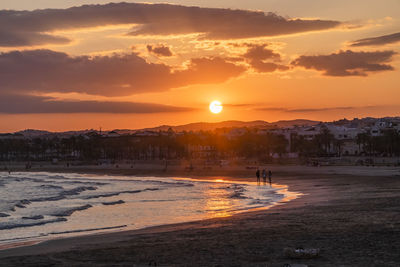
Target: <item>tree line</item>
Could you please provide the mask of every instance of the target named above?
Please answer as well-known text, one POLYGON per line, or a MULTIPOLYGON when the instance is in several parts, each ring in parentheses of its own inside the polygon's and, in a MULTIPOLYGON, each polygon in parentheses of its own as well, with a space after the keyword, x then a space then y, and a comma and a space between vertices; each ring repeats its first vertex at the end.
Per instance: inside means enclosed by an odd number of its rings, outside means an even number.
MULTIPOLYGON (((304 136, 293 133, 288 138, 283 135, 270 132, 261 133, 256 129, 245 129, 244 133, 236 136, 232 136, 221 134, 221 130, 193 132, 174 133, 173 131, 161 132, 151 136, 126 135, 111 137, 101 135, 96 132, 62 138, 56 136, 50 137, 39 137, 31 139, 21 138, 0 138, 0 160, 42 161, 56 158, 60 160, 98 160, 102 159, 111 160, 152 160, 175 159, 222 159, 241 158, 262 160, 268 160, 273 155, 283 156, 288 152, 296 152, 301 157, 323 157, 340 156, 344 140, 338 140, 326 127, 322 127, 320 132, 311 137, 304 136)), ((400 156, 400 134, 394 130, 386 130, 379 136, 374 136, 367 132, 358 134, 355 141, 360 148, 359 152, 365 155, 384 156, 400 156)))

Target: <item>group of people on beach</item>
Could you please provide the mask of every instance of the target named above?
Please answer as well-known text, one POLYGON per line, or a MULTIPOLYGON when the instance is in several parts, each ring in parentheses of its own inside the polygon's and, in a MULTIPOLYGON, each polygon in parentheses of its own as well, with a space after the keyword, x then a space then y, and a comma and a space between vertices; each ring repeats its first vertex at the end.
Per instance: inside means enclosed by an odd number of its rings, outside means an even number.
POLYGON ((259 168, 258 167, 256 173, 257 183, 260 184, 261 180, 261 176, 262 176, 264 184, 266 183, 267 176, 268 174, 269 183, 271 187, 272 184, 272 174, 271 170, 266 171, 266 169, 263 169, 261 173, 259 168))

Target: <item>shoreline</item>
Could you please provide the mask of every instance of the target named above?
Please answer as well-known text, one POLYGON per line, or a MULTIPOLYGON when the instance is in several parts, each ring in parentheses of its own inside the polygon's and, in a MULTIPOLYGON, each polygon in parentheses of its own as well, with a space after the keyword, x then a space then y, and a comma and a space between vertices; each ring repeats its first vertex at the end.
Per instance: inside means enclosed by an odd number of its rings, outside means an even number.
MULTIPOLYGON (((250 266, 261 263, 276 266, 282 263, 299 262, 316 266, 362 266, 366 264, 372 266, 396 266, 400 261, 400 257, 387 247, 398 243, 400 224, 393 221, 400 218, 396 205, 399 197, 400 183, 399 168, 355 168, 352 175, 346 173, 351 169, 337 167, 328 169, 320 168, 305 168, 301 166, 288 167, 270 166, 274 173, 273 182, 287 185, 289 191, 300 192, 305 195, 282 205, 277 205, 267 210, 245 212, 222 218, 216 218, 177 224, 156 226, 137 230, 126 230, 110 233, 89 235, 46 241, 33 246, 28 246, 0 251, 1 260, 11 266, 18 262, 23 264, 43 262, 54 262, 54 258, 66 265, 76 262, 73 255, 81 255, 93 265, 100 265, 105 259, 101 253, 108 253, 112 247, 112 256, 106 257, 111 264, 122 261, 142 265, 154 258, 161 264, 168 264, 179 266, 187 266, 188 255, 181 251, 190 250, 199 262, 191 262, 193 266, 203 266, 211 262, 225 266, 233 265, 232 258, 241 263, 250 266), (292 260, 282 257, 282 248, 297 246, 322 248, 322 256, 316 259, 302 260, 292 260), (144 253, 132 255, 126 252, 127 246, 144 253), (381 259, 370 259, 373 255, 372 250, 381 255, 381 259), (203 250, 215 256, 211 260, 203 250), (381 240, 382 230, 387 241, 381 240), (234 232, 238 241, 230 237, 234 232), (369 207, 367 214, 364 207, 369 207), (232 247, 228 244, 237 244, 232 247), (204 241, 203 234, 207 237, 204 241), (366 256, 367 251, 371 256, 366 256)), ((233 171, 230 178, 238 181, 249 180, 253 170, 233 171)), ((219 172, 198 173, 193 178, 208 176, 220 177, 219 172)), ((127 175, 127 170, 118 170, 121 175, 127 175)), ((155 172, 147 172, 148 175, 160 175, 155 172)), ((169 172, 164 173, 171 176, 169 172)))
MULTIPOLYGON (((212 219, 218 219, 223 217, 238 216, 242 214, 268 210, 280 205, 285 204, 304 195, 300 192, 295 192, 289 191, 286 185, 273 183, 272 185, 276 192, 284 195, 284 198, 276 202, 272 203, 269 206, 235 210, 226 216, 219 216, 206 218, 198 220, 190 220, 177 223, 171 223, 148 226, 141 228, 134 229, 127 227, 129 228, 106 227, 105 229, 98 229, 86 231, 82 231, 82 234, 49 237, 45 236, 41 237, 37 236, 36 237, 18 238, 21 241, 13 240, 7 240, 0 244, 0 251, 16 249, 26 247, 35 246, 42 243, 50 242, 55 240, 68 239, 83 237, 90 238, 91 236, 115 234, 116 233, 126 233, 146 231, 150 229, 183 225, 183 224, 199 222, 212 219), (112 230, 109 228, 118 228, 112 230)), ((257 185, 257 182, 255 182, 233 177, 222 177, 225 179, 217 179, 219 183, 237 183, 251 185, 257 185)), ((218 182, 215 179, 208 179, 210 176, 185 177, 173 177, 174 179, 188 181, 218 182)), ((130 175, 132 178, 143 177, 143 175, 130 175)), ((166 175, 160 178, 173 178, 169 175, 166 175)), ((90 175, 89 173, 79 172, 81 174, 90 175)), ((258 186, 266 186, 266 184, 258 184, 258 186)), ((113 174, 113 176, 118 177, 118 174, 113 174)), ((61 172, 49 172, 57 174, 61 172)), ((31 172, 29 170, 25 172, 31 172)), ((36 172, 42 172, 41 170, 36 172)), ((97 171, 96 174, 100 174, 97 171)))
POLYGON ((93 174, 128 175, 146 175, 169 176, 173 175, 197 177, 214 176, 228 176, 234 178, 242 178, 247 177, 255 180, 255 172, 257 167, 261 168, 271 169, 274 173, 278 172, 281 176, 295 173, 296 175, 317 173, 322 174, 354 174, 354 173, 366 175, 400 175, 400 166, 381 166, 377 165, 373 166, 335 165, 312 166, 308 165, 290 164, 260 164, 253 162, 247 164, 237 165, 237 164, 218 166, 214 165, 210 166, 198 165, 194 165, 194 170, 187 169, 187 165, 169 165, 165 170, 165 164, 154 162, 132 164, 128 163, 93 165, 95 164, 70 165, 68 166, 64 163, 52 164, 48 162, 33 164, 30 169, 26 169, 25 162, 15 162, 7 164, 3 163, 0 164, 0 172, 7 172, 11 169, 11 172, 59 172, 93 174))

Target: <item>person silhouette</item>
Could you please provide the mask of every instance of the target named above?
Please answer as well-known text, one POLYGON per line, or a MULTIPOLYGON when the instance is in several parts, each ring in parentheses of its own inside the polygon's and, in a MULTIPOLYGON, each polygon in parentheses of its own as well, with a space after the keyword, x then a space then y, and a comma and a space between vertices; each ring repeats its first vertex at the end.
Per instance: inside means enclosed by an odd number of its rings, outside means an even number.
POLYGON ((270 169, 268 172, 268 175, 270 186, 272 186, 272 173, 270 169))
POLYGON ((264 184, 266 183, 266 181, 267 173, 265 169, 263 169, 262 174, 262 176, 264 184))
POLYGON ((258 168, 256 172, 257 183, 260 183, 260 171, 258 168))

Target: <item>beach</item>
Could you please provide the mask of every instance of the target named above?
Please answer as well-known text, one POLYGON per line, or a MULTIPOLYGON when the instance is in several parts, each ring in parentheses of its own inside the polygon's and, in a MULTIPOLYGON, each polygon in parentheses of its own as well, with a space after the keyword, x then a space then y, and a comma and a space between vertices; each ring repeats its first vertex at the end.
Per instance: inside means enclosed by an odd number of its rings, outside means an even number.
MULTIPOLYGON (((275 165, 277 166, 265 166, 273 171, 273 183, 287 185, 290 191, 304 193, 301 197, 282 203, 267 210, 257 210, 226 217, 176 224, 159 226, 142 229, 59 239, 0 251, 0 266, 152 266, 243 266, 282 266, 286 264, 303 264, 307 266, 398 266, 400 261, 398 250, 400 243, 400 208, 398 204, 400 193, 400 168, 390 167, 360 167, 348 166, 316 167, 275 165), (301 248, 320 248, 320 256, 310 259, 288 259, 283 252, 285 248, 301 248)), ((118 168, 101 168, 82 166, 67 169, 61 166, 50 166, 39 170, 91 173, 104 173, 130 175, 184 176, 192 178, 211 179, 221 178, 239 181, 255 181, 255 170, 239 166, 197 170, 193 172, 171 167, 165 171, 158 167, 138 168, 132 169, 122 166, 118 168)))

